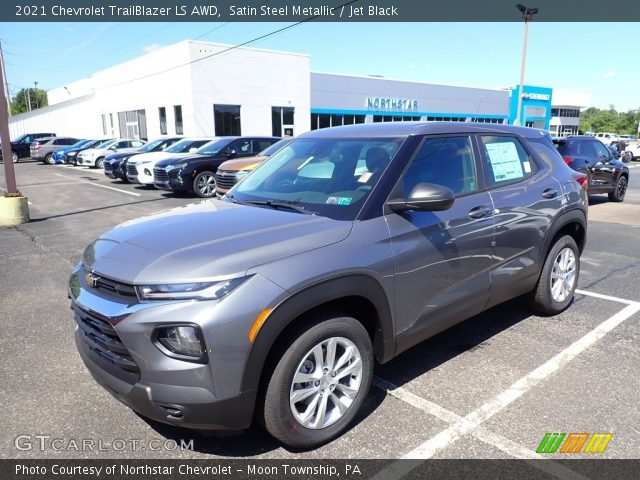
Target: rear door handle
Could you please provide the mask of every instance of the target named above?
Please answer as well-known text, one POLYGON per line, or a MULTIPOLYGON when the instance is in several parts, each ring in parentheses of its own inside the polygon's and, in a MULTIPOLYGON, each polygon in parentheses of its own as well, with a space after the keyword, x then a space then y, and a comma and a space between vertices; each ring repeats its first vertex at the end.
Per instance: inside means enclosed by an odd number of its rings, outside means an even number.
POLYGON ((543 191, 542 196, 547 199, 557 198, 558 192, 555 190, 550 188, 543 191))
POLYGON ((468 217, 473 218, 471 219, 476 219, 484 217, 492 213, 493 211, 492 209, 486 206, 478 206, 471 209, 468 213, 468 217))

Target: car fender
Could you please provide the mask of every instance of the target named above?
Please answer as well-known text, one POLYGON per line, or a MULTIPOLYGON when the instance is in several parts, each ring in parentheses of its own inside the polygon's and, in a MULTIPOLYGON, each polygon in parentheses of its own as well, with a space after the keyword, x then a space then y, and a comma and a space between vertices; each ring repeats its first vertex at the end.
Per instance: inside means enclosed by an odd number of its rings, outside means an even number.
POLYGON ((383 288, 375 279, 364 274, 347 274, 321 281, 306 287, 288 297, 274 308, 259 331, 253 343, 245 366, 242 384, 242 391, 248 391, 258 387, 263 369, 272 348, 282 333, 293 321, 312 309, 342 298, 353 296, 362 297, 367 300, 375 307, 377 314, 376 330, 374 337, 374 351, 378 360, 383 363, 391 359, 395 352, 395 338, 391 311, 387 297, 383 288))
POLYGON ((546 255, 552 246, 551 243, 556 236, 563 228, 572 223, 578 223, 585 233, 584 240, 579 246, 581 254, 587 241, 587 219, 586 214, 583 210, 576 208, 564 212, 556 218, 547 231, 543 243, 542 248, 540 249, 539 268, 540 272, 546 259, 546 255))

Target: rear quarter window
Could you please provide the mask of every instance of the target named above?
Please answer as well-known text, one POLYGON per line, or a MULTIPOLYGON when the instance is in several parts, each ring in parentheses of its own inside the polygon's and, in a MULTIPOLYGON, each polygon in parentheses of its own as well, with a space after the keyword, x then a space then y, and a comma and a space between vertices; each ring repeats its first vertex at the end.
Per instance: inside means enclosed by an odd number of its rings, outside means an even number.
POLYGON ((486 181, 489 186, 498 185, 518 181, 523 179, 533 174, 536 170, 536 166, 533 160, 524 148, 518 139, 514 137, 494 135, 483 135, 481 138, 481 145, 484 151, 484 166, 486 181))

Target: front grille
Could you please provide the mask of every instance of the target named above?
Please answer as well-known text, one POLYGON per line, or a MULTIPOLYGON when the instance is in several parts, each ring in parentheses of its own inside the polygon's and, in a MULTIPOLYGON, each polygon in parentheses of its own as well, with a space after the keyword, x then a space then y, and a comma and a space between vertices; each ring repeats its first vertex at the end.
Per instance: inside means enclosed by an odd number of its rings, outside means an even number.
POLYGON ((81 337, 89 349, 102 358, 106 360, 114 366, 126 372, 139 375, 140 371, 125 345, 124 345, 113 327, 106 321, 77 307, 75 309, 75 319, 78 326, 81 337))
POLYGON ((169 176, 165 170, 161 168, 154 168, 153 175, 154 173, 154 182, 168 182, 169 180, 169 176))
POLYGON ((104 166, 104 171, 107 172, 111 172, 112 170, 112 164, 109 162, 105 162, 103 166, 104 166))
POLYGON ((219 173, 216 173, 216 185, 222 189, 227 190, 231 188, 237 183, 237 179, 235 175, 227 175, 219 173))
POLYGON ((136 165, 132 164, 127 164, 127 175, 133 176, 137 176, 138 174, 137 168, 136 165))
POLYGON ((102 277, 97 276, 94 282, 94 286, 93 288, 104 291, 111 294, 126 297, 133 297, 137 298, 137 294, 135 289, 133 285, 123 283, 113 280, 102 277))

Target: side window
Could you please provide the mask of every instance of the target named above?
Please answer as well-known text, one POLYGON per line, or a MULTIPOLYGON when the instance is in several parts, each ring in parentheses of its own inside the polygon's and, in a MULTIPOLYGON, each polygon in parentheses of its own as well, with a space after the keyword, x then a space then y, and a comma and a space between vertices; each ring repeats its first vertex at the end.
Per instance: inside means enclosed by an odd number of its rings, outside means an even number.
POLYGON ((134 147, 139 147, 143 146, 143 143, 141 141, 135 140, 131 142, 131 146, 134 147))
POLYGON ((577 147, 577 155, 593 158, 598 156, 594 147, 595 142, 587 141, 576 141, 577 147))
POLYGON ((256 153, 260 152, 265 149, 267 148, 274 143, 273 141, 264 139, 258 139, 253 141, 253 152, 256 153))
POLYGON ((470 138, 465 136, 457 137, 427 138, 418 151, 412 163, 403 178, 403 192, 406 198, 416 185, 423 182, 433 183, 448 187, 457 194, 469 193, 477 190, 477 184, 474 159, 470 138))
POLYGON ((22 142, 27 145, 31 144, 33 141, 33 140, 32 136, 26 136, 23 140, 22 142))
POLYGON ((535 169, 535 165, 529 155, 524 149, 519 140, 513 137, 503 136, 493 136, 483 135, 481 138, 481 144, 484 148, 486 179, 489 186, 493 185, 516 180, 522 179, 532 174, 535 169))
POLYGON ((249 140, 241 140, 234 142, 230 147, 230 148, 235 150, 238 154, 248 154, 252 152, 251 147, 251 141, 249 140))
POLYGON ((116 144, 116 148, 118 149, 123 148, 127 148, 130 146, 130 142, 128 141, 121 141, 116 144))
POLYGON ((610 153, 609 151, 602 143, 598 142, 590 142, 588 143, 593 143, 596 151, 596 157, 601 159, 610 157, 610 153))

